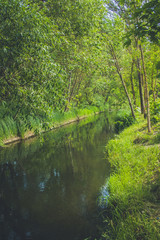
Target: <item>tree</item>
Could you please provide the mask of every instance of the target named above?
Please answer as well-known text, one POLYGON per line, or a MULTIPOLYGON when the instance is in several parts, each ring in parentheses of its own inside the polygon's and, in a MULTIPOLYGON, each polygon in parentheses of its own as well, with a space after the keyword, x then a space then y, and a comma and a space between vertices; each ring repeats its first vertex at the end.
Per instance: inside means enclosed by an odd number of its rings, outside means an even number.
POLYGON ((121 46, 121 42, 123 29, 123 23, 119 21, 121 20, 118 18, 114 21, 112 21, 108 20, 104 26, 103 30, 105 34, 106 38, 107 46, 109 50, 110 54, 112 58, 118 75, 120 79, 126 95, 131 111, 133 118, 135 118, 134 110, 128 90, 122 74, 121 68, 122 68, 119 63, 118 56, 117 58, 116 50, 119 51, 123 51, 119 49, 123 46, 121 46), (118 22, 119 24, 119 25, 117 24, 118 22))
POLYGON ((142 3, 141 8, 137 8, 134 15, 135 18, 139 17, 139 22, 138 20, 137 25, 135 31, 135 36, 136 34, 139 38, 147 36, 151 39, 152 42, 159 43, 160 22, 160 1, 158 0, 150 0, 142 3))
POLYGON ((139 58, 137 55, 137 70, 139 82, 139 91, 141 103, 141 112, 144 113, 144 117, 145 115, 145 110, 143 100, 142 86, 142 81, 141 77, 144 75, 145 82, 144 86, 145 86, 144 92, 146 96, 145 98, 147 103, 147 121, 148 131, 151 131, 151 127, 149 105, 149 93, 148 88, 147 75, 146 73, 144 59, 142 47, 142 41, 140 45, 138 43, 139 40, 141 40, 139 34, 137 34, 138 30, 137 26, 138 26, 143 23, 142 22, 138 17, 136 14, 137 13, 137 9, 141 8, 143 6, 143 2, 139 1, 129 1, 129 2, 124 0, 122 1, 117 0, 115 1, 109 1, 108 8, 115 12, 121 17, 126 24, 126 30, 125 39, 126 37, 125 45, 128 47, 134 39, 136 42, 136 46, 138 50, 140 49, 141 54, 141 58, 143 70, 143 72, 142 72, 139 58))

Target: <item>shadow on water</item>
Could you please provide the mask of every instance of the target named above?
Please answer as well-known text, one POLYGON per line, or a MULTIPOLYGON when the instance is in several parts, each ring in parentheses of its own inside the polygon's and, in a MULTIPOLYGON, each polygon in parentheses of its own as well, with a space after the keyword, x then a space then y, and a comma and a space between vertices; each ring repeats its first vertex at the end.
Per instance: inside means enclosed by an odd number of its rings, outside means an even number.
POLYGON ((66 126, 55 131, 44 134, 43 138, 34 138, 21 143, 15 144, 0 151, 0 239, 5 240, 21 240, 25 239, 32 240, 81 240, 90 236, 93 240, 97 233, 97 227, 98 209, 96 200, 101 188, 109 174, 109 165, 104 158, 104 152, 107 141, 112 137, 113 133, 112 126, 104 114, 101 114, 93 118, 84 120, 74 124, 66 126))

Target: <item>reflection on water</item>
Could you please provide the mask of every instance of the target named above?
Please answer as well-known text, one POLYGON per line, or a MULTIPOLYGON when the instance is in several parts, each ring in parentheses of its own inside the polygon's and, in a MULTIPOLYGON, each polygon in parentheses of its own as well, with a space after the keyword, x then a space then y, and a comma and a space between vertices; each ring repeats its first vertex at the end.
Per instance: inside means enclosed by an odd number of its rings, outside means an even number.
POLYGON ((96 200, 99 193, 100 189, 109 173, 109 167, 104 157, 104 150, 107 140, 112 136, 112 130, 105 115, 101 114, 93 119, 88 119, 48 133, 44 134, 42 138, 34 138, 21 143, 15 144, 0 151, 0 239, 5 240, 21 240, 25 239, 32 240, 81 240, 90 236, 96 236, 96 228, 98 212, 96 200))

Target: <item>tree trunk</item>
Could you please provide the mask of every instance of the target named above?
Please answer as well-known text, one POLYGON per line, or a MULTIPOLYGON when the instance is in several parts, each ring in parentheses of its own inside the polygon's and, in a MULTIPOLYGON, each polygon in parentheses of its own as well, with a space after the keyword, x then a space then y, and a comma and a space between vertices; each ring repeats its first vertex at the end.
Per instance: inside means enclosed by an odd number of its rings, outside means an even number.
POLYGON ((70 81, 69 85, 68 98, 68 102, 66 108, 65 106, 65 111, 68 111, 68 108, 70 103, 72 99, 73 94, 77 84, 78 80, 78 73, 76 72, 74 76, 74 82, 71 82, 71 75, 69 81, 70 81))
POLYGON ((110 46, 109 44, 111 54, 113 57, 115 61, 114 61, 116 69, 117 69, 117 72, 120 78, 126 94, 130 107, 132 115, 132 116, 135 120, 135 116, 131 100, 127 90, 127 88, 123 79, 120 69, 116 55, 113 47, 111 43, 110 42, 110 46))
POLYGON ((140 69, 141 75, 140 73, 141 77, 142 87, 144 89, 143 93, 144 91, 144 108, 145 106, 144 111, 144 117, 146 120, 147 116, 146 110, 147 108, 147 96, 146 89, 144 87, 144 75, 143 74, 141 65, 140 64, 140 69))
POLYGON ((155 101, 155 87, 156 79, 154 84, 154 67, 156 66, 153 65, 151 79, 152 92, 154 103, 155 101))
POLYGON ((70 99, 71 85, 71 74, 70 72, 69 79, 69 84, 68 88, 68 92, 67 96, 68 94, 67 98, 68 96, 68 101, 65 107, 65 111, 64 109, 65 112, 68 111, 68 107, 70 103, 70 99))
POLYGON ((150 113, 149 98, 148 85, 146 72, 144 59, 143 50, 141 46, 140 44, 140 46, 141 56, 143 69, 144 75, 144 85, 146 94, 147 108, 147 122, 148 132, 151 132, 151 128, 150 113))
MULTIPOLYGON (((157 85, 157 77, 155 80, 154 91, 155 101, 157 99, 157 95, 156 91, 157 85)), ((158 74, 158 69, 157 71, 157 76, 158 74)))
MULTIPOLYGON (((139 84, 139 91, 141 106, 141 114, 144 114, 145 116, 145 107, 143 95, 142 79, 141 76, 140 61, 139 57, 137 57, 137 58, 137 72, 139 84)), ((139 40, 135 39, 137 50, 137 51, 139 50, 138 45, 138 41, 139 40)))
POLYGON ((133 71, 134 61, 133 59, 131 69, 131 73, 130 78, 131 76, 130 80, 131 78, 131 82, 132 92, 133 96, 134 106, 136 106, 136 99, 134 86, 133 79, 133 71))

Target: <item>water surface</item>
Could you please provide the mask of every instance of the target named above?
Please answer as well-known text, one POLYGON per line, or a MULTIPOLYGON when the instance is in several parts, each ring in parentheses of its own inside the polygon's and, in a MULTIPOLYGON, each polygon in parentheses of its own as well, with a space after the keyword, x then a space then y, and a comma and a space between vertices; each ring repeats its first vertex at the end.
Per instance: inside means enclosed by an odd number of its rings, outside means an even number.
POLYGON ((106 143, 111 137, 113 133, 112 128, 105 114, 101 114, 93 118, 84 120, 45 134, 39 138, 34 138, 21 143, 15 144, 0 151, 0 239, 5 240, 81 240, 90 236, 92 240, 98 234, 97 225, 98 213, 97 198, 100 192, 100 189, 109 175, 109 165, 104 157, 104 151, 106 143))

